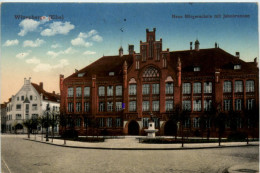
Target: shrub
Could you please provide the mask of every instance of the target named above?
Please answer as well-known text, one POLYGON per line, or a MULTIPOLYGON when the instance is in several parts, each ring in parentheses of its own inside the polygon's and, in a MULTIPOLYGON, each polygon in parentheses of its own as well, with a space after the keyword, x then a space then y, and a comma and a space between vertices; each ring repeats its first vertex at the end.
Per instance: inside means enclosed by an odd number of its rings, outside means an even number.
POLYGON ((60 136, 63 138, 78 138, 78 132, 75 130, 67 130, 60 136))
POLYGON ((235 141, 244 141, 246 139, 247 135, 245 133, 239 132, 234 132, 236 133, 232 133, 228 135, 228 140, 235 141))

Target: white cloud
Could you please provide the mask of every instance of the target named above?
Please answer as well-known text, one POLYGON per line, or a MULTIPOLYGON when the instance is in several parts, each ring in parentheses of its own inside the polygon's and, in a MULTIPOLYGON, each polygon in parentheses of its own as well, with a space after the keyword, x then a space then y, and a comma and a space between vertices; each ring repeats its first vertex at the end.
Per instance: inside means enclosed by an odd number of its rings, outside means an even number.
POLYGON ((41 35, 44 36, 53 36, 57 34, 61 34, 65 35, 69 33, 70 31, 71 30, 75 28, 75 26, 69 22, 54 22, 49 25, 49 28, 46 29, 41 32, 41 35))
POLYGON ((51 71, 49 70, 55 69, 62 68, 68 65, 69 65, 69 63, 67 59, 62 59, 60 60, 59 60, 58 64, 54 65, 52 65, 44 63, 37 64, 37 65, 33 70, 33 71, 38 72, 51 71))
POLYGON ((4 44, 4 46, 12 46, 20 44, 18 43, 20 42, 16 39, 17 40, 7 40, 4 44))
POLYGON ((58 62, 60 63, 55 65, 54 64, 53 69, 59 68, 63 68, 65 66, 69 65, 69 63, 67 59, 62 59, 58 62))
POLYGON ((83 38, 79 37, 76 38, 72 40, 71 39, 71 44, 74 46, 83 46, 88 47, 92 46, 92 43, 88 42, 86 42, 83 38))
POLYGON ((96 52, 90 51, 86 51, 82 54, 85 55, 91 55, 96 54, 96 52))
POLYGON ((60 55, 65 54, 72 54, 76 52, 76 50, 71 47, 67 48, 66 50, 57 52, 52 51, 48 51, 47 54, 48 55, 49 55, 53 58, 55 58, 60 55))
POLYGON ((39 59, 35 57, 34 57, 30 59, 28 59, 27 58, 26 63, 31 64, 39 64, 40 63, 40 59, 39 59))
POLYGON ((44 43, 45 43, 45 41, 38 38, 34 41, 30 40, 26 40, 23 42, 23 46, 26 47, 38 47, 44 43))
POLYGON ((29 32, 35 31, 38 27, 40 24, 41 23, 32 19, 25 19, 21 21, 19 25, 21 28, 20 32, 17 34, 20 36, 24 36, 29 32))
POLYGON ((37 66, 32 70, 36 72, 46 71, 50 71, 52 68, 52 66, 50 64, 40 63, 41 64, 37 64, 37 66))
POLYGON ((23 52, 16 55, 16 58, 21 59, 23 59, 29 55, 31 51, 27 51, 29 52, 23 52))
POLYGON ((101 36, 97 35, 96 35, 92 37, 92 40, 98 42, 102 42, 103 40, 103 38, 101 36))
POLYGON ((78 36, 78 37, 83 38, 87 38, 92 36, 98 33, 97 31, 93 29, 94 30, 89 31, 88 33, 80 32, 78 36))
POLYGON ((50 48, 55 48, 53 49, 58 48, 62 46, 59 44, 54 44, 50 46, 52 47, 50 48))

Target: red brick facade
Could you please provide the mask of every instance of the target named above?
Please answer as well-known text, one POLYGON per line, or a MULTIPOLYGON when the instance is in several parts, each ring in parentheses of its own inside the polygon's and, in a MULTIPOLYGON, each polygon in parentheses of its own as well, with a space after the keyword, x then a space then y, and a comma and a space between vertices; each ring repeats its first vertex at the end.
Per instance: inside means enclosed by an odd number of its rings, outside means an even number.
MULTIPOLYGON (((204 114, 206 109, 214 107, 219 111, 226 112, 233 109, 239 111, 249 109, 259 104, 258 68, 256 61, 252 62, 245 62, 237 56, 232 55, 217 47, 206 49, 199 49, 199 43, 196 39, 194 50, 191 43, 191 50, 177 51, 162 50, 162 39, 156 42, 155 31, 146 30, 146 42, 140 41, 140 53, 135 53, 133 45, 129 45, 129 55, 123 55, 123 49, 119 48, 119 55, 115 56, 104 56, 93 63, 64 79, 64 75, 60 75, 61 104, 61 112, 73 118, 76 129, 82 134, 86 134, 90 131, 92 126, 88 123, 93 119, 96 123, 96 132, 103 134, 117 135, 124 134, 145 134, 144 131, 147 122, 151 116, 156 117, 156 126, 159 130, 158 134, 167 135, 167 131, 177 129, 179 125, 169 123, 169 119, 177 106, 190 110, 190 121, 187 120, 185 127, 190 126, 189 130, 193 132, 200 131, 200 125, 196 118, 204 114)), ((217 129, 212 126, 212 136, 217 129)))

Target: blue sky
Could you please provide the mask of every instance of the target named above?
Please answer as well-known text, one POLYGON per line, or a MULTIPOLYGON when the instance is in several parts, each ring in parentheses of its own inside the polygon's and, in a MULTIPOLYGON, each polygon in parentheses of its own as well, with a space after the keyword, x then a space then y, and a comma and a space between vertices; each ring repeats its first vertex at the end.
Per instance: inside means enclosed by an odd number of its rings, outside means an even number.
POLYGON ((215 42, 219 42, 219 47, 232 54, 239 50, 242 59, 246 61, 251 61, 258 56, 258 7, 256 3, 127 3, 55 3, 2 3, 1 8, 1 84, 2 101, 6 101, 10 96, 18 91, 23 83, 23 77, 32 77, 32 81, 36 83, 43 81, 46 90, 59 92, 59 86, 58 82, 59 74, 70 75, 76 69, 80 69, 104 55, 113 55, 118 54, 118 50, 121 45, 124 49, 124 53, 127 53, 128 44, 134 44, 138 53, 140 40, 145 41, 145 28, 151 29, 156 28, 156 40, 163 39, 163 50, 168 48, 172 51, 189 49, 189 42, 199 39, 201 48, 213 48, 215 42), (56 19, 50 20, 27 20, 15 19, 15 15, 32 16, 46 16, 53 15, 64 16, 63 20, 56 19), (211 15, 213 18, 199 19, 173 19, 172 15, 184 16, 185 14, 192 15, 211 15), (236 15, 251 15, 247 18, 227 18, 223 19, 223 14, 236 15), (221 18, 214 18, 217 14, 221 14, 221 18))

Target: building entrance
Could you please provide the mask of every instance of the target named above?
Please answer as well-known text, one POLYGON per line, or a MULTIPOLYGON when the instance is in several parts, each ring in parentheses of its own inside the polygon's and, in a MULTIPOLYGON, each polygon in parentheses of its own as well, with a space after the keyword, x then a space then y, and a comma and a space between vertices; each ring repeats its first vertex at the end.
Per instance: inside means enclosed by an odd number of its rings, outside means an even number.
POLYGON ((131 121, 128 125, 128 135, 139 135, 139 126, 137 122, 135 121, 131 121))

